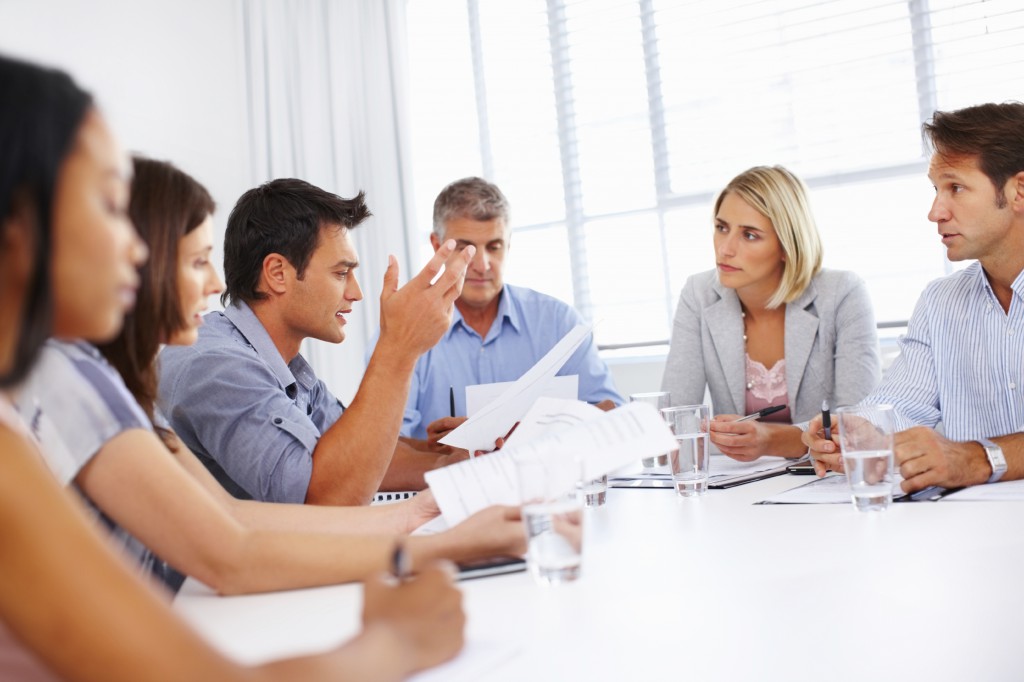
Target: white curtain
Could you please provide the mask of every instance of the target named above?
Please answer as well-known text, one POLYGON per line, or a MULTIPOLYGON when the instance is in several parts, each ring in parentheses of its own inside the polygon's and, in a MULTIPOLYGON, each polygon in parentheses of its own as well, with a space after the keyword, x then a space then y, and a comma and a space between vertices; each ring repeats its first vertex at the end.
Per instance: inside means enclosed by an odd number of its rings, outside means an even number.
POLYGON ((246 77, 253 186, 276 177, 297 177, 348 198, 363 189, 374 217, 351 233, 360 255, 359 279, 366 298, 355 306, 344 343, 339 346, 309 340, 302 351, 335 394, 347 404, 355 392, 362 375, 366 343, 379 327, 379 295, 388 252, 397 256, 401 269, 401 282, 407 281, 411 264, 406 236, 408 186, 404 159, 407 147, 403 138, 405 107, 404 0, 249 0, 243 3, 244 71, 246 77))

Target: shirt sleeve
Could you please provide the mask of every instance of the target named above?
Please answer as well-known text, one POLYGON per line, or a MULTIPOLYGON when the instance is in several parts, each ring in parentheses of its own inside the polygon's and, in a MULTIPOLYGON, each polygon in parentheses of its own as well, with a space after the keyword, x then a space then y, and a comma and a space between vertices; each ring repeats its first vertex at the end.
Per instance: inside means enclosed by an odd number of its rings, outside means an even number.
POLYGON ((135 429, 151 430, 151 424, 116 372, 102 361, 73 351, 67 355, 54 347, 47 346, 19 397, 19 408, 41 444, 48 466, 62 485, 69 485, 85 465, 113 438, 123 432, 135 429))
POLYGON ((694 281, 692 277, 687 280, 681 293, 674 318, 672 335, 664 371, 661 390, 671 393, 673 405, 685 405, 701 403, 704 398, 707 382, 703 356, 703 346, 701 336, 701 323, 702 313, 696 294, 694 281))
POLYGON ((178 363, 163 405, 173 427, 186 444, 213 459, 226 475, 254 499, 273 502, 304 503, 312 471, 312 455, 321 434, 310 417, 293 402, 270 369, 254 355, 217 348, 198 354, 189 349, 180 349, 188 354, 178 363))
POLYGON ((930 299, 927 289, 919 300, 910 319, 907 332, 899 341, 900 353, 888 370, 878 387, 864 402, 875 404, 893 404, 896 414, 896 428, 902 430, 917 425, 933 427, 941 420, 939 388, 932 343, 930 299))

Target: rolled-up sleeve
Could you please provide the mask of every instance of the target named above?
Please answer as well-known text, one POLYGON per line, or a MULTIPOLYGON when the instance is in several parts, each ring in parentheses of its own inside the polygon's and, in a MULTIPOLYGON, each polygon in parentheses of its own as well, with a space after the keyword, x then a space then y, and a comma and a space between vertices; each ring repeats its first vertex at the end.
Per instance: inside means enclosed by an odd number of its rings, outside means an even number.
POLYGON ((185 443, 198 453, 212 459, 235 484, 255 499, 265 501, 299 503, 304 502, 312 470, 312 455, 321 434, 310 418, 289 397, 273 372, 254 355, 251 360, 225 349, 217 349, 198 354, 182 348, 186 352, 176 358, 176 369, 170 390, 162 390, 167 399, 162 401, 172 424, 185 443))

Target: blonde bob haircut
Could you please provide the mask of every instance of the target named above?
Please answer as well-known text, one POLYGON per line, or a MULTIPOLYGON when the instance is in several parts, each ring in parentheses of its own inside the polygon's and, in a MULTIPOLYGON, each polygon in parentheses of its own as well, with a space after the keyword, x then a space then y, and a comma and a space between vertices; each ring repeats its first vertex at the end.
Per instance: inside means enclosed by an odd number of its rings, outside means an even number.
POLYGON ((820 271, 823 255, 821 240, 810 208, 807 188, 799 178, 782 166, 757 166, 749 169, 737 176, 721 191, 715 202, 713 216, 717 214, 726 194, 733 193, 771 221, 781 244, 784 254, 783 274, 779 286, 767 303, 767 308, 776 308, 799 297, 809 285, 814 276, 820 271))

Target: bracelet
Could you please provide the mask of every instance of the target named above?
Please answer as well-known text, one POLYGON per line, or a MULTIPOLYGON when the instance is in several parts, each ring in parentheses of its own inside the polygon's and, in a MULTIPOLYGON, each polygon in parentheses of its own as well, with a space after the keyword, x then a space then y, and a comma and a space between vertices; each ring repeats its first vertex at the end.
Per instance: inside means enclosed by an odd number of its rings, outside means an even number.
POLYGON ((404 543, 402 539, 398 539, 392 552, 391 559, 391 574, 400 581, 408 577, 411 572, 411 559, 405 549, 404 543))

